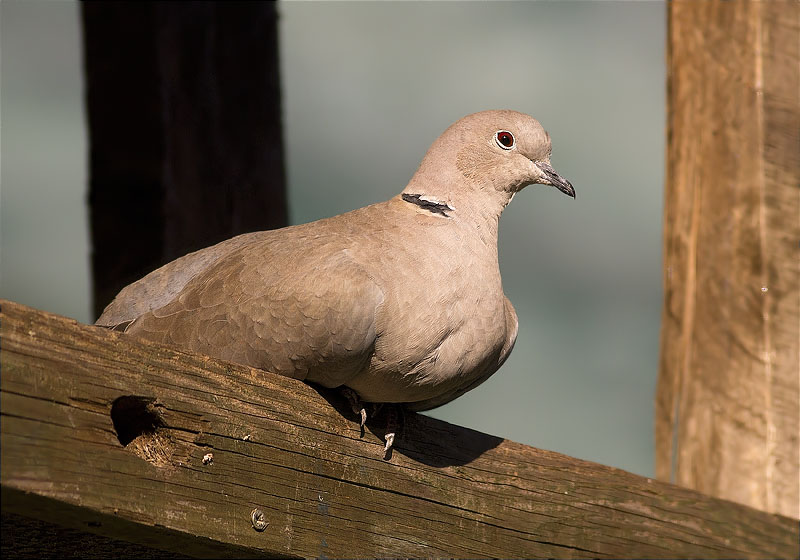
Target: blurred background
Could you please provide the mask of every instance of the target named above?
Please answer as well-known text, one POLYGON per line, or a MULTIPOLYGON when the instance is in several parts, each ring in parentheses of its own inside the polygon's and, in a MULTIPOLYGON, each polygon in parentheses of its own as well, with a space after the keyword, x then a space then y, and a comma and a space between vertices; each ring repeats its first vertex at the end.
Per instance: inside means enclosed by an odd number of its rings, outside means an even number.
MULTIPOLYGON (((306 222, 390 198, 404 187, 430 144, 450 123, 467 114, 486 109, 507 108, 529 113, 541 122, 553 138, 553 165, 578 191, 574 202, 552 188, 532 186, 521 193, 505 211, 500 226, 500 262, 505 290, 518 312, 520 328, 516 347, 503 368, 479 388, 428 414, 466 427, 649 476, 653 476, 653 412, 661 303, 661 235, 664 164, 666 8, 662 2, 561 1, 555 2, 283 2, 279 4, 284 127, 291 223, 306 222)), ((91 323, 87 190, 87 149, 79 5, 74 1, 4 0, 0 4, 0 297, 91 323)))

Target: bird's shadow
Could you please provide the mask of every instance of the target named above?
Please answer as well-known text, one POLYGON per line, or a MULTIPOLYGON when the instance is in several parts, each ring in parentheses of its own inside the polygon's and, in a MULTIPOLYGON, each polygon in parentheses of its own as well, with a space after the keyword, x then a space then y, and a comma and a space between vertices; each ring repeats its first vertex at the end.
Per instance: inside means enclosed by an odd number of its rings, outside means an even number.
MULTIPOLYGON (((467 464, 489 450, 499 445, 503 439, 412 412, 404 411, 401 426, 394 443, 393 452, 404 455, 421 463, 435 467, 443 467, 467 464)), ((345 418, 356 423, 359 421, 346 398, 337 389, 329 389, 311 384, 312 388, 345 418)), ((367 420, 366 429, 383 443, 386 430, 386 406, 367 420)), ((392 460, 392 450, 385 459, 392 460)))

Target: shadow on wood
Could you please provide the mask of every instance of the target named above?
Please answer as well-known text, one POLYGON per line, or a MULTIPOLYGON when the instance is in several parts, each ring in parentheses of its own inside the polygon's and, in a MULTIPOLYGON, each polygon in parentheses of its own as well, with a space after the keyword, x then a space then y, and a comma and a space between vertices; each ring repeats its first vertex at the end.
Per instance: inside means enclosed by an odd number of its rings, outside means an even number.
POLYGON ((399 446, 390 462, 382 460, 382 441, 369 431, 363 438, 352 415, 343 416, 312 388, 298 381, 141 340, 0 300, 0 337, 3 512, 79 527, 101 535, 192 556, 465 557, 798 557, 798 522, 612 468, 495 438, 420 415, 409 414, 399 446))
MULTIPOLYGON (((393 448, 394 453, 398 453, 426 465, 437 467, 464 465, 476 459, 486 452, 500 445, 504 439, 443 422, 437 422, 428 417, 406 412, 401 432, 393 448), (404 437, 409 433, 412 437, 404 437)), ((310 386, 343 417, 358 421, 347 402, 338 391, 315 385, 310 386)), ((385 441, 385 417, 380 410, 376 415, 370 417, 365 430, 381 441, 385 441)))

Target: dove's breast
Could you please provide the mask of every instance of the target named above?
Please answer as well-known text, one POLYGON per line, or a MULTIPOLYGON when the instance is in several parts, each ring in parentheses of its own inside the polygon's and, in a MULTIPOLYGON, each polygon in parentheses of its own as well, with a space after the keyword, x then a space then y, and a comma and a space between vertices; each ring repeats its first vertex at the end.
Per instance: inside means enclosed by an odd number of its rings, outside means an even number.
POLYGON ((380 254, 382 263, 372 263, 377 284, 383 288, 384 299, 376 315, 376 338, 374 352, 368 369, 346 383, 365 400, 373 402, 416 402, 436 400, 444 395, 462 393, 461 389, 475 386, 500 367, 516 336, 516 316, 508 317, 513 313, 503 293, 495 247, 485 245, 479 240, 446 232, 447 223, 432 215, 428 221, 422 218, 410 234, 412 242, 380 254), (382 271, 391 271, 392 278, 384 276, 382 271))

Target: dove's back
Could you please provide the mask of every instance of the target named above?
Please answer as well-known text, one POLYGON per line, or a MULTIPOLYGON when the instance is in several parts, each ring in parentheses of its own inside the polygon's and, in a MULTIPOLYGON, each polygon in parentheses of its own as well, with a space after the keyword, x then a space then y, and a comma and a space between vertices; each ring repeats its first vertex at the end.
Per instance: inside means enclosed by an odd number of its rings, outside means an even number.
POLYGON ((241 235, 186 255, 170 262, 137 281, 123 288, 115 298, 105 309, 95 324, 103 326, 113 327, 128 323, 148 312, 166 305, 176 297, 190 280, 233 251, 244 245, 257 239, 258 233, 250 233, 241 235))

